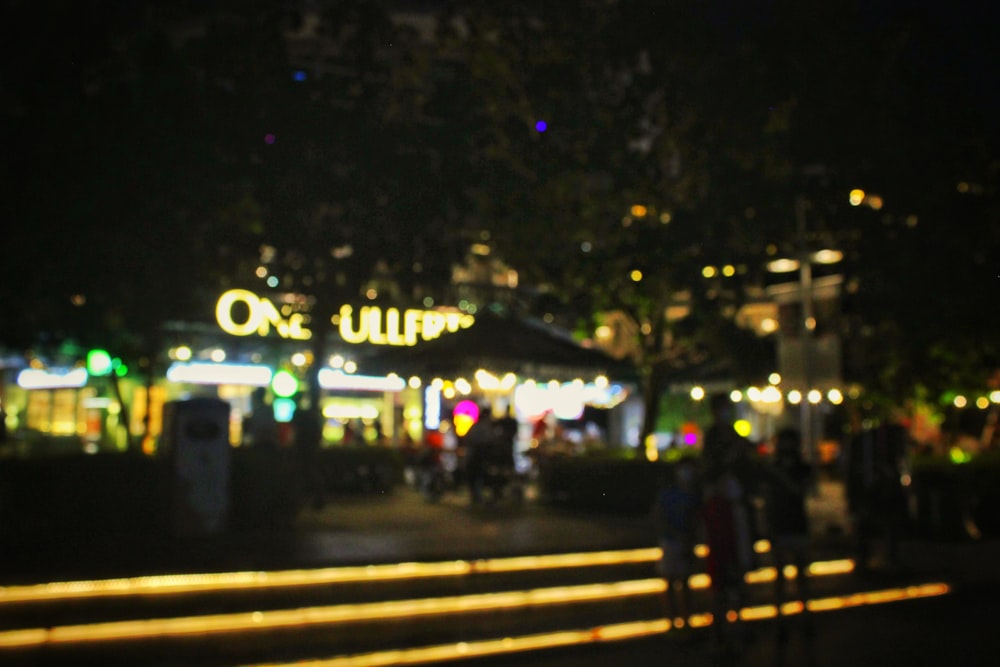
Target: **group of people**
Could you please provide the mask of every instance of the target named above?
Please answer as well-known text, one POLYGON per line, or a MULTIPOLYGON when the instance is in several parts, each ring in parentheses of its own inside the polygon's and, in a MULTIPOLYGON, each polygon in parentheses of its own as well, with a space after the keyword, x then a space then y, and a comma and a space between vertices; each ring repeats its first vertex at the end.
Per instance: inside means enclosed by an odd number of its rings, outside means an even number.
POLYGON ((489 406, 483 405, 477 420, 463 435, 457 435, 453 427, 426 431, 423 442, 419 446, 411 440, 405 441, 402 447, 409 480, 430 500, 438 500, 444 491, 467 488, 472 504, 498 500, 512 489, 515 478, 515 445, 518 427, 517 420, 510 416, 497 417, 491 416, 489 406))
MULTIPOLYGON (((806 550, 810 536, 806 500, 812 480, 812 470, 802 456, 800 438, 796 430, 786 429, 778 433, 773 454, 768 461, 757 460, 752 444, 733 430, 732 403, 724 396, 712 399, 713 424, 706 430, 701 458, 685 458, 673 467, 672 477, 661 486, 652 510, 662 551, 661 573, 668 583, 664 598, 667 614, 676 629, 684 626, 692 611, 688 579, 695 571, 695 545, 703 541, 709 549, 703 565, 711 581, 713 625, 717 647, 736 648, 743 642, 743 629, 738 612, 742 605, 746 573, 755 566, 754 541, 767 536, 777 574, 775 594, 779 606, 789 598, 785 565, 797 566, 798 594, 806 600, 806 550)), ((778 630, 783 636, 787 632, 783 624, 778 630)))
POLYGON ((514 452, 518 426, 516 420, 511 416, 495 417, 490 415, 489 406, 485 405, 480 408, 480 417, 460 441, 464 452, 464 476, 469 489, 470 499, 473 504, 482 503, 489 496, 489 500, 499 500, 513 480, 515 469, 514 452))

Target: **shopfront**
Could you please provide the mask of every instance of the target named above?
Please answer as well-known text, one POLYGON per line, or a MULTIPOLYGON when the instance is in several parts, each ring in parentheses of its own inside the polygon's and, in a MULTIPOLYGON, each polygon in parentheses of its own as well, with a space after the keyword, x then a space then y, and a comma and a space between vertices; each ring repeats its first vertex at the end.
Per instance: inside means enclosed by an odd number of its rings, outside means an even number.
MULTIPOLYGON (((229 443, 240 447, 244 441, 243 424, 256 408, 253 396, 264 393, 264 405, 284 427, 287 441, 295 409, 306 396, 306 378, 315 371, 320 389, 320 409, 325 418, 323 434, 327 446, 346 442, 396 444, 409 440, 420 442, 427 431, 451 426, 455 406, 462 400, 488 401, 495 412, 515 416, 528 436, 538 419, 576 419, 588 408, 613 410, 635 392, 617 376, 625 367, 612 358, 537 326, 488 314, 473 315, 453 308, 403 309, 374 305, 358 307, 344 304, 329 316, 332 330, 323 347, 325 359, 315 359, 308 305, 294 295, 268 297, 245 290, 229 290, 218 296, 213 323, 166 323, 162 329, 166 345, 150 379, 126 373, 110 378, 89 372, 84 361, 60 369, 36 360, 37 368, 22 368, 17 383, 7 387, 5 399, 9 425, 16 431, 77 438, 86 450, 126 449, 131 435, 148 454, 156 450, 165 402, 198 397, 220 397, 230 405, 229 443)), ((623 434, 605 434, 610 441, 626 442, 623 434)))

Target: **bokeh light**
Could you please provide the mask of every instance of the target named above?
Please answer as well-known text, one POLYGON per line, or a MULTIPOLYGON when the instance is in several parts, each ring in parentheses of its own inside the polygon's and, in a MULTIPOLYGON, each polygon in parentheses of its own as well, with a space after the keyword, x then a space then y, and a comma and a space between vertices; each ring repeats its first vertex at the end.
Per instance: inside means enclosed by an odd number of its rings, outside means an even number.
POLYGON ((272 133, 269 133, 264 136, 264 142, 269 145, 270 145, 274 144, 276 140, 276 136, 272 133))
POLYGON ((547 131, 547 122, 543 120, 538 120, 535 124, 535 129, 540 133, 547 131))
POLYGON ((479 420, 480 414, 479 406, 474 401, 468 400, 462 400, 453 408, 453 421, 455 428, 456 435, 460 437, 466 435, 473 425, 479 420))

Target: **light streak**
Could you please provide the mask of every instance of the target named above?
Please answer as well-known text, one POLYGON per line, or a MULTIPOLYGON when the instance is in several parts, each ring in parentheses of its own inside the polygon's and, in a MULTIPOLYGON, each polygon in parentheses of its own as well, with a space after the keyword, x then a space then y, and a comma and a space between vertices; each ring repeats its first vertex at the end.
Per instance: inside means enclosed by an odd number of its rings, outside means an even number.
MULTIPOLYGON (((27 629, 0 632, 0 648, 25 648, 63 644, 97 643, 114 641, 262 631, 363 621, 381 621, 412 617, 522 609, 662 594, 667 588, 661 577, 615 582, 433 598, 220 614, 170 618, 133 620, 27 629)), ((811 611, 826 611, 948 594, 950 586, 944 583, 927 584, 809 600, 805 603, 787 603, 781 607, 781 614, 801 613, 804 607, 811 611)), ((739 610, 743 620, 757 620, 778 616, 777 606, 767 605, 739 610)), ((711 623, 711 615, 697 615, 688 619, 691 627, 703 627, 711 623)), ((600 631, 605 638, 627 634, 618 626, 605 626, 617 629, 600 631)), ((655 623, 670 623, 663 618, 655 623)))
MULTIPOLYGON (((512 557, 491 559, 430 562, 410 562, 394 564, 269 571, 253 571, 193 574, 152 575, 136 577, 58 582, 0 587, 0 606, 19 602, 130 596, 175 595, 203 592, 284 588, 428 578, 465 576, 474 573, 494 573, 631 564, 652 563, 661 559, 662 551, 656 547, 637 549, 512 557)), ((809 567, 810 577, 849 573, 855 567, 851 559, 813 562, 809 567)), ((745 578, 749 584, 773 581, 776 575, 774 568, 763 568, 747 573, 745 578)), ((689 586, 695 590, 710 587, 710 578, 704 574, 696 574, 689 578, 689 586)))
MULTIPOLYGON (((463 642, 351 655, 291 663, 262 663, 251 667, 281 667, 292 664, 311 667, 380 667, 386 665, 407 665, 426 664, 584 645, 602 642, 627 640, 662 634, 671 630, 671 624, 665 619, 654 619, 556 632, 469 642, 463 642)), ((824 598, 828 603, 837 600, 847 601, 847 605, 875 604, 904 599, 916 599, 947 594, 951 587, 944 583, 932 583, 919 586, 868 592, 834 598, 824 598)), ((771 605, 741 609, 740 616, 745 622, 775 618, 779 610, 771 605)), ((687 621, 690 626, 696 628, 708 627, 714 622, 710 612, 691 616, 687 621)), ((804 606, 800 601, 782 605, 782 615, 788 610, 798 614, 804 606)), ((830 604, 822 610, 838 608, 830 604)))
POLYGON ((493 573, 627 564, 658 561, 663 554, 658 547, 636 549, 559 554, 475 560, 460 560, 433 562, 411 562, 392 564, 270 571, 252 571, 194 574, 180 574, 59 582, 0 587, 0 606, 19 602, 128 596, 133 595, 175 595, 202 592, 283 588, 443 577, 464 576, 473 573, 493 573))
POLYGON ((667 587, 661 578, 567 586, 504 592, 339 605, 167 618, 116 621, 0 632, 0 648, 26 648, 47 645, 72 644, 229 633, 252 632, 363 621, 380 621, 450 614, 522 609, 554 605, 662 594, 667 587))

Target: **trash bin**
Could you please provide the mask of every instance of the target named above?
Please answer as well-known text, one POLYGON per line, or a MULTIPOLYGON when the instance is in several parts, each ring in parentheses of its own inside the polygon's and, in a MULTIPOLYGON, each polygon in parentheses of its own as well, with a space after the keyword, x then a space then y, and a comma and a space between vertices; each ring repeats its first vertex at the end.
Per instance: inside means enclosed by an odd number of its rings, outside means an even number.
POLYGON ((228 438, 230 407, 224 400, 212 398, 198 398, 169 402, 164 405, 161 450, 167 464, 171 532, 178 536, 205 535, 225 531, 228 526, 231 498, 231 447, 228 438))

